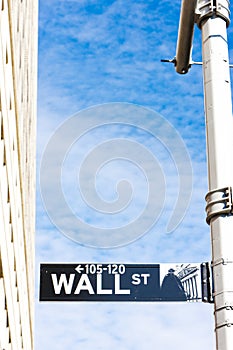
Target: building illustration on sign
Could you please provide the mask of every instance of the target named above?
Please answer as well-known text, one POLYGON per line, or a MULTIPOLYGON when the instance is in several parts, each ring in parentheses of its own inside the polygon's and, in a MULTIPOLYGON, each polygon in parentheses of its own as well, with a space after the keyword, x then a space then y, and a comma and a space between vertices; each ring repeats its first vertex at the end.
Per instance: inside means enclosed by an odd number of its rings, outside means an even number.
POLYGON ((188 301, 197 301, 201 299, 200 280, 200 267, 195 264, 183 264, 179 265, 174 266, 176 267, 169 268, 168 273, 164 276, 161 287, 161 293, 163 297, 163 300, 169 299, 169 297, 174 299, 176 295, 178 302, 179 300, 188 301))

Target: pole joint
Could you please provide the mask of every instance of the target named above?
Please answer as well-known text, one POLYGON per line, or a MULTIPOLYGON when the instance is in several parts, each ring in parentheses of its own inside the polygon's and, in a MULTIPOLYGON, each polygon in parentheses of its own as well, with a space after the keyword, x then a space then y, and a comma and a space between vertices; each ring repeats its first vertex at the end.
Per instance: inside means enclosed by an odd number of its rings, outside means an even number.
POLYGON ((211 191, 207 193, 205 199, 207 203, 206 208, 206 212, 207 214, 206 221, 209 225, 210 223, 212 218, 224 215, 229 216, 233 214, 233 208, 232 191, 232 187, 228 186, 220 189, 216 189, 211 191))
POLYGON ((196 13, 196 22, 199 28, 201 29, 203 21, 209 18, 214 18, 219 17, 226 21, 226 26, 228 27, 230 23, 230 8, 229 10, 230 5, 229 0, 198 0, 197 4, 196 13))

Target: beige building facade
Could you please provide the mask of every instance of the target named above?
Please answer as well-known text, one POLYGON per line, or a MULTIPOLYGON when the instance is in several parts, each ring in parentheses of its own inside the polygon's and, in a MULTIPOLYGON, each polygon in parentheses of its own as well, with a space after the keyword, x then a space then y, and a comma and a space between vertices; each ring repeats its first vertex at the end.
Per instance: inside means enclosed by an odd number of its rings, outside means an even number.
POLYGON ((6 350, 10 349, 17 350, 24 349, 33 350, 34 316, 34 253, 35 209, 35 150, 36 116, 37 76, 37 51, 38 7, 37 0, 0 0, 0 350, 6 350))

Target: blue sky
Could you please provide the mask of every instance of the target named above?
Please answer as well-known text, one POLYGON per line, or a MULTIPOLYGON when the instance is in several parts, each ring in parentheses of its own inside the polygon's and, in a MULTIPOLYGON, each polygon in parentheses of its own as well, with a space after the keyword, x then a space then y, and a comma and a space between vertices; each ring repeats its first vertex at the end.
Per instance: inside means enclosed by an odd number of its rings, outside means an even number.
MULTIPOLYGON (((133 221, 147 201, 146 193, 148 182, 142 172, 130 161, 127 166, 123 156, 116 162, 107 162, 107 167, 98 169, 97 192, 105 203, 116 200, 115 184, 122 177, 132 183, 132 202, 117 218, 92 213, 88 206, 83 205, 81 193, 77 180, 77 173, 87 153, 96 150, 98 144, 111 140, 127 139, 130 143, 141 144, 153 154, 163 172, 166 194, 163 207, 156 223, 147 233, 129 244, 112 249, 100 249, 81 245, 65 237, 50 220, 43 205, 38 185, 36 244, 37 289, 39 264, 49 262, 92 262, 147 263, 200 262, 210 260, 210 247, 209 228, 205 222, 205 197, 207 185, 202 73, 200 66, 193 66, 188 74, 183 76, 177 74, 172 65, 161 63, 160 58, 174 58, 180 9, 180 0, 122 1, 52 0, 48 1, 40 0, 39 41, 38 129, 37 166, 39 175, 42 157, 45 147, 60 125, 79 112, 97 105, 106 106, 111 103, 128 104, 151 111, 151 116, 157 113, 166 121, 177 131, 184 143, 191 160, 193 188, 189 205, 179 226, 171 233, 167 234, 168 219, 172 214, 179 190, 179 182, 173 146, 169 148, 164 131, 157 131, 156 138, 141 127, 150 125, 150 118, 140 121, 140 112, 137 116, 136 127, 130 126, 105 125, 95 129, 70 147, 63 164, 63 185, 66 198, 73 210, 85 222, 96 227, 117 227, 133 221)), ((125 350, 180 349, 202 349, 213 349, 214 343, 213 306, 201 304, 188 304, 80 303, 39 303, 37 290, 36 313, 36 349, 48 350, 79 349, 95 350, 121 349, 125 350)), ((195 28, 193 60, 201 61, 201 37, 199 29, 195 28)), ((230 26, 229 31, 229 45, 231 58, 233 44, 231 38, 232 30, 230 26)), ((48 176, 48 186, 53 183, 52 171, 48 176)), ((152 175, 152 167, 141 167, 152 175)), ((117 152, 118 148, 112 144, 111 151, 117 152)), ((156 181, 159 170, 154 176, 156 181)))

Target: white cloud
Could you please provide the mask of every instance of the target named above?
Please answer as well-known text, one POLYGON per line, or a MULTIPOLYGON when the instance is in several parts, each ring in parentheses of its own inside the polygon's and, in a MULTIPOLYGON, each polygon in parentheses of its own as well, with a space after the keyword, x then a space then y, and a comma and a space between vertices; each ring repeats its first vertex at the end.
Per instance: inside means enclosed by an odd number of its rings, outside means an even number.
POLYGON ((151 350, 155 348, 163 350, 171 348, 174 350, 189 348, 190 350, 203 349, 213 349, 214 337, 208 335, 212 332, 213 324, 211 315, 213 307, 208 305, 193 304, 183 305, 177 305, 173 303, 160 304, 142 303, 133 303, 129 304, 125 303, 82 303, 76 304, 70 303, 58 304, 58 303, 47 305, 41 304, 39 313, 41 326, 46 332, 46 337, 38 335, 37 348, 60 350, 66 349, 74 350, 82 347, 88 350, 96 349, 101 350, 116 349, 131 350, 151 350))

